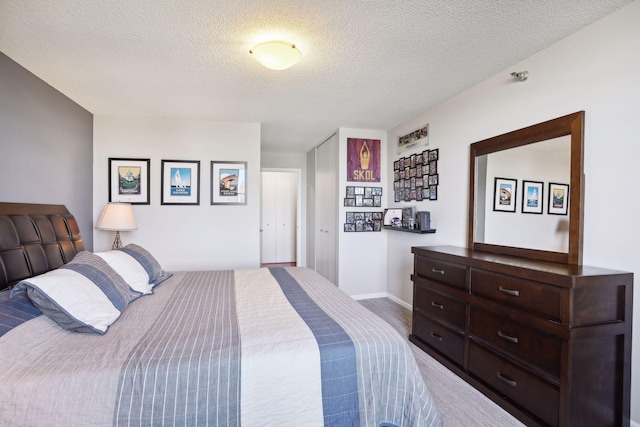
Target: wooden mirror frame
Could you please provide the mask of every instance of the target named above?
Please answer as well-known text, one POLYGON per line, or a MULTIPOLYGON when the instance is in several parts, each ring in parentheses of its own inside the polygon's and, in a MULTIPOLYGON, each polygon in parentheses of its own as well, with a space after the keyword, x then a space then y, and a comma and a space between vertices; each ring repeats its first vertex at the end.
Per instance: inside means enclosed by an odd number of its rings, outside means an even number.
POLYGON ((583 230, 584 208, 583 204, 584 184, 583 164, 584 160, 584 110, 474 143, 470 145, 469 201, 468 210, 468 230, 467 247, 476 250, 494 253, 518 256, 567 264, 578 265, 582 264, 583 230), (475 186, 476 174, 476 160, 478 156, 526 145, 559 137, 570 135, 571 143, 570 167, 569 238, 568 253, 481 243, 475 241, 475 230, 476 192, 475 186))

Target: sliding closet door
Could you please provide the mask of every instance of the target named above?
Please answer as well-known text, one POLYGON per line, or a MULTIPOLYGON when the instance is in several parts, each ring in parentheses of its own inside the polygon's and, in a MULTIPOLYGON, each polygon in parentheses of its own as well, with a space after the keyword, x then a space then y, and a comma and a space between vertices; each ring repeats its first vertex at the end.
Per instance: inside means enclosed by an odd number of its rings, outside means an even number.
POLYGON ((315 209, 315 253, 316 257, 315 270, 337 286, 337 261, 338 257, 337 250, 337 239, 336 220, 338 208, 337 203, 337 163, 338 145, 337 134, 317 147, 316 154, 315 192, 316 196, 315 209))

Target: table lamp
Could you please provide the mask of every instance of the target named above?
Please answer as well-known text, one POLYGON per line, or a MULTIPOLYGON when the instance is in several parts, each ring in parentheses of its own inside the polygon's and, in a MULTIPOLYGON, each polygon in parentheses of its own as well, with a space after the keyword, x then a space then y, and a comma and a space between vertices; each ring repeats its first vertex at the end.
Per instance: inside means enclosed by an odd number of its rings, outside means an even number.
POLYGON ((121 248, 123 246, 120 237, 120 231, 126 231, 138 229, 137 225, 131 204, 115 202, 109 202, 105 207, 97 223, 96 228, 102 230, 116 231, 116 235, 112 247, 113 250, 121 248))

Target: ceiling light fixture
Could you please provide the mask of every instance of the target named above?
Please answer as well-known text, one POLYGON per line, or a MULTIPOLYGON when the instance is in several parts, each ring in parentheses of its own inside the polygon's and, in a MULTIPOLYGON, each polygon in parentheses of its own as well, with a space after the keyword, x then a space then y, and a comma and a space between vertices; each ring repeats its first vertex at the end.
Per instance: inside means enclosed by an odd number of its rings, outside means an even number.
POLYGON ((299 49, 296 48, 295 44, 283 41, 270 41, 258 44, 249 51, 252 56, 261 64, 267 68, 274 70, 284 70, 294 65, 300 60, 302 55, 299 49))

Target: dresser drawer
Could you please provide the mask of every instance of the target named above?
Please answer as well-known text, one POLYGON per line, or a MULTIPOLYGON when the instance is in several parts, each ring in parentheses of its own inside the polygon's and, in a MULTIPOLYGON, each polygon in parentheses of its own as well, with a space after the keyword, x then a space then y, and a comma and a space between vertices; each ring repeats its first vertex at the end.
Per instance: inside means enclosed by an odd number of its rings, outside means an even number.
POLYGON ((463 365, 464 343, 464 337, 452 330, 440 324, 417 312, 414 312, 413 334, 429 345, 433 348, 449 358, 459 365, 463 365))
POLYGON ((463 331, 465 327, 465 304, 456 300, 450 298, 431 291, 419 284, 415 284, 414 307, 415 310, 423 314, 428 313, 431 317, 435 317, 458 328, 463 331))
POLYGON ((516 366, 495 354, 472 342, 469 349, 469 371, 494 389, 541 419, 548 425, 558 425, 559 415, 559 391, 555 386, 516 366))
POLYGON ((558 380, 560 372, 560 358, 561 344, 560 340, 524 326, 514 323, 485 311, 471 306, 470 335, 486 342, 538 368, 558 380))
POLYGON ((561 304, 562 292, 560 288, 547 285, 540 283, 475 269, 471 269, 471 293, 477 295, 524 310, 542 317, 546 320, 561 321, 561 304))
POLYGON ((415 274, 421 277, 454 287, 465 290, 467 289, 466 282, 466 266, 441 261, 417 255, 415 258, 415 274))

